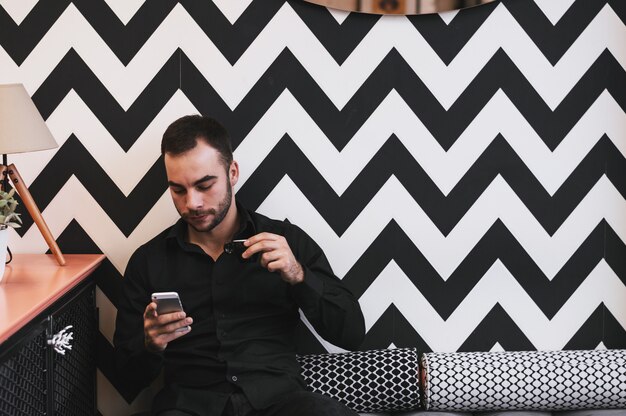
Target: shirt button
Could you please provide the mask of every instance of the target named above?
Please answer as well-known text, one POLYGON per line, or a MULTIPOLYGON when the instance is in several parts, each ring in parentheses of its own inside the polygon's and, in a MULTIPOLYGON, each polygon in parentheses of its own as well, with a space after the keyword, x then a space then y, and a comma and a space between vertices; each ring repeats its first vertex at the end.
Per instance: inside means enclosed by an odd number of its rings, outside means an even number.
POLYGON ((238 379, 237 376, 232 376, 231 379, 233 382, 237 382, 238 379))

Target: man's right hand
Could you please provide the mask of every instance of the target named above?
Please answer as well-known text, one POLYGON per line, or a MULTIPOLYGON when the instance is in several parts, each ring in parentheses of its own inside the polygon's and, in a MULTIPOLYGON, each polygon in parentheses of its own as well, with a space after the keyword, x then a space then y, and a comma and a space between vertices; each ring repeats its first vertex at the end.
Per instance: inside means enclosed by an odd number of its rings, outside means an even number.
POLYGON ((191 329, 190 325, 193 321, 191 317, 186 317, 185 312, 177 312, 160 315, 157 314, 157 303, 151 302, 146 308, 144 312, 144 336, 146 349, 156 352, 161 352, 167 347, 168 343, 188 333, 191 329), (187 329, 176 331, 177 329, 187 327, 187 329))

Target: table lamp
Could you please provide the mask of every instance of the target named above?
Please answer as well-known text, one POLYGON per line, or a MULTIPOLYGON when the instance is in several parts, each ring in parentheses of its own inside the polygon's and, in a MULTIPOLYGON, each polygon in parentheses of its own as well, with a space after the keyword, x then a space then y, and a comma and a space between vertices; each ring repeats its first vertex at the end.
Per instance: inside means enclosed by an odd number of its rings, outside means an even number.
POLYGON ((8 192, 8 183, 9 179, 38 228, 60 266, 65 265, 65 260, 42 215, 27 187, 14 164, 7 164, 7 154, 28 152, 51 149, 58 146, 41 115, 22 84, 6 84, 0 86, 0 152, 3 158, 0 173, 2 177, 2 189, 8 192))

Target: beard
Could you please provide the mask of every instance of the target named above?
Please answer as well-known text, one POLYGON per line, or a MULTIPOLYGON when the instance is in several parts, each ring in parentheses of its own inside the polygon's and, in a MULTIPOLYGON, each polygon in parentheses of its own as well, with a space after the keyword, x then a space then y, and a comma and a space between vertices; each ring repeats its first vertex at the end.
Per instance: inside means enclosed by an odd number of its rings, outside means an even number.
POLYGON ((227 178, 226 196, 219 202, 217 209, 199 210, 190 210, 184 213, 179 213, 183 219, 190 226, 197 232, 208 232, 212 230, 223 221, 231 206, 232 202, 232 189, 229 178, 227 178), (198 216, 202 216, 204 215, 210 215, 213 217, 211 221, 208 225, 202 225, 196 224, 188 217, 198 216))

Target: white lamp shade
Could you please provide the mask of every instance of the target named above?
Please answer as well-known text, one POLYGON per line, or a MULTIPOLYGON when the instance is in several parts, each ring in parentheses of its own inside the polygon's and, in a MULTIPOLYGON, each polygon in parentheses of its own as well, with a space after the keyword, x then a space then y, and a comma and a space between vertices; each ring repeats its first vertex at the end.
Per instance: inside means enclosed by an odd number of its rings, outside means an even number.
POLYGON ((0 154, 10 154, 50 149, 58 147, 56 142, 36 107, 22 84, 0 85, 0 154))

